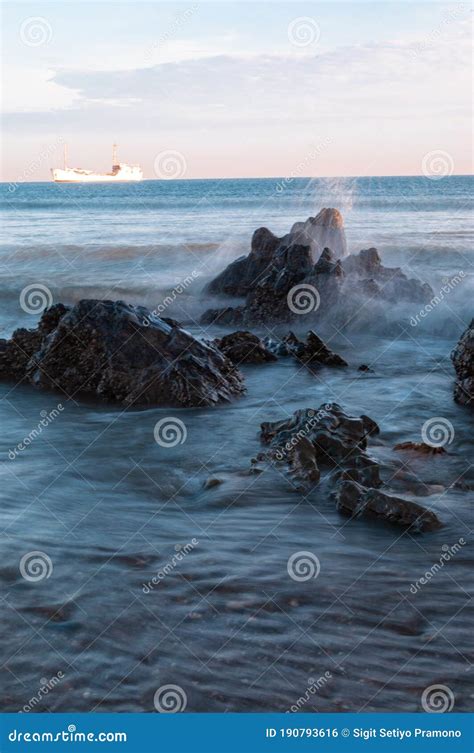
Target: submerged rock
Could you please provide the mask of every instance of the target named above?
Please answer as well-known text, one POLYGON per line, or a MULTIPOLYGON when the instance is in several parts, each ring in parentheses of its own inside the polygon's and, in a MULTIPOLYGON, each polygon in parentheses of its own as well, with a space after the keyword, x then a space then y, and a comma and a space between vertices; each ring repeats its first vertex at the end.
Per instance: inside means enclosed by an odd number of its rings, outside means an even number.
POLYGON ((267 362, 276 361, 277 357, 269 350, 265 346, 261 339, 252 333, 247 331, 239 331, 227 335, 219 339, 214 340, 214 345, 227 357, 235 364, 246 363, 253 363, 255 364, 267 362))
POLYGON ((232 362, 214 347, 196 340, 191 334, 162 320, 144 307, 129 305, 121 301, 84 299, 71 308, 64 307, 45 310, 37 330, 18 330, 0 347, 0 378, 21 377, 38 388, 60 390, 70 397, 88 395, 130 406, 172 405, 179 406, 207 406, 234 398, 244 391, 243 378, 232 362), (20 358, 18 352, 19 342, 26 344, 20 358))
POLYGON ((434 513, 416 503, 386 494, 377 489, 365 488, 353 480, 344 480, 339 485, 334 495, 336 502, 337 509, 342 513, 356 518, 361 517, 371 517, 383 519, 387 522, 411 528, 412 533, 436 530, 442 525, 434 513))
POLYGON ((451 355, 456 374, 456 379, 454 387, 454 399, 457 403, 471 407, 474 407, 474 318, 462 335, 451 355))
POLYGON ((318 410, 308 409, 296 411, 291 418, 276 422, 266 422, 261 425, 261 439, 270 449, 259 454, 257 460, 285 466, 287 475, 297 489, 302 489, 308 494, 319 481, 322 469, 326 469, 335 488, 333 496, 340 511, 353 517, 367 516, 381 518, 388 522, 409 527, 412 532, 433 530, 441 525, 436 515, 417 504, 388 494, 379 490, 383 485, 380 474, 380 464, 367 453, 368 438, 380 431, 375 421, 367 416, 354 417, 347 415, 339 405, 333 403, 320 406, 318 410))
POLYGON ((418 442, 406 441, 398 444, 394 446, 394 450, 399 451, 410 451, 425 455, 446 454, 445 448, 441 446, 435 446, 429 445, 424 442, 418 442))
POLYGON ((408 277, 401 269, 384 267, 378 252, 374 247, 346 257, 346 246, 342 217, 336 209, 324 209, 315 217, 294 225, 289 234, 279 238, 266 228, 259 228, 253 235, 250 254, 234 261, 207 286, 208 293, 245 298, 245 304, 236 308, 214 309, 205 312, 201 322, 209 323, 217 320, 221 323, 236 324, 268 323, 294 320, 301 315, 311 314, 320 317, 339 307, 347 313, 358 312, 361 306, 361 299, 371 298, 377 301, 428 303, 434 294, 429 285, 408 277))

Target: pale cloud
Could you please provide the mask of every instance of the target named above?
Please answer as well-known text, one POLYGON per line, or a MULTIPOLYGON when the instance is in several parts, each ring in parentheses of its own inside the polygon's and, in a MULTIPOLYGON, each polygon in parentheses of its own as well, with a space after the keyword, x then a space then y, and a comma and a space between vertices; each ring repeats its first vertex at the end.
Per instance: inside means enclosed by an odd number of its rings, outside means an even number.
POLYGON ((146 177, 152 177, 153 150, 167 147, 184 151, 189 167, 188 178, 203 175, 288 175, 314 144, 331 140, 314 169, 323 175, 418 174, 424 152, 438 147, 452 154, 457 172, 469 171, 471 54, 469 22, 456 18, 441 28, 428 29, 423 37, 313 49, 274 54, 215 54, 220 47, 201 39, 199 44, 171 38, 168 43, 169 61, 118 70, 57 70, 53 79, 43 76, 29 108, 27 99, 16 98, 4 123, 19 139, 31 134, 65 134, 81 152, 87 147, 88 159, 99 159, 104 141, 118 139, 134 160, 143 161, 146 177))

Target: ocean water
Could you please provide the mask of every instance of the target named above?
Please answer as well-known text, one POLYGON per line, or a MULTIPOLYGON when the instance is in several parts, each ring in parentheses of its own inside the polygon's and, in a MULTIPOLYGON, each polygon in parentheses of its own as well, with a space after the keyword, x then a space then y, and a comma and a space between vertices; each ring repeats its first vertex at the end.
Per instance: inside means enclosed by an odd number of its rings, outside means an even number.
POLYGON ((198 325, 201 312, 218 302, 205 296, 204 284, 233 259, 248 252, 252 232, 263 224, 279 235, 325 206, 335 206, 343 212, 350 252, 376 245, 384 262, 430 283, 436 292, 457 276, 444 300, 414 327, 409 322, 421 306, 394 305, 380 310, 367 302, 363 316, 350 327, 336 328, 327 319, 320 332, 349 363, 349 369, 310 372, 285 359, 267 366, 243 366, 248 393, 236 402, 215 409, 125 411, 116 406, 70 401, 23 386, 0 383, 2 422, 0 444, 3 620, 2 709, 12 711, 33 705, 36 711, 153 711, 155 690, 169 683, 183 689, 189 711, 286 711, 308 694, 301 711, 417 711, 425 688, 441 683, 451 689, 458 712, 472 706, 471 577, 472 492, 454 483, 472 483, 472 416, 452 400, 453 371, 449 354, 473 313, 472 178, 451 176, 436 181, 425 178, 387 178, 148 181, 134 185, 1 184, 2 237, 0 244, 1 337, 8 337, 17 326, 34 327, 44 298, 71 304, 83 297, 113 298, 158 307, 171 294, 165 315, 180 319, 196 336, 210 338, 226 330, 198 325), (369 414, 382 428, 371 448, 373 455, 431 485, 430 496, 404 495, 435 511, 445 525, 438 532, 415 537, 384 524, 340 518, 324 484, 305 498, 276 472, 248 476, 249 461, 259 450, 258 425, 330 401, 338 402, 352 415, 369 414), (423 423, 436 417, 452 428, 446 455, 418 459, 392 452, 397 441, 419 440, 423 423), (302 551, 318 556, 319 577, 298 583, 287 574, 288 557, 302 551), (171 416, 183 422, 187 437, 174 447, 162 447, 153 439, 156 421, 171 416), (21 559, 36 550, 47 555, 48 577, 28 581, 20 572, 21 559), (457 552, 419 589, 412 586, 456 543, 457 552), (14 450, 54 408, 54 418, 24 450, 14 450), (23 308, 19 298, 27 285, 39 289, 39 297, 23 308), (330 675, 314 694, 306 690, 325 672, 330 675), (357 372, 360 363, 371 363, 374 373, 357 372), (221 485, 205 489, 208 478, 220 478, 221 485), (60 673, 60 679, 50 690, 46 683, 60 673), (146 587, 159 572, 158 585, 146 587))

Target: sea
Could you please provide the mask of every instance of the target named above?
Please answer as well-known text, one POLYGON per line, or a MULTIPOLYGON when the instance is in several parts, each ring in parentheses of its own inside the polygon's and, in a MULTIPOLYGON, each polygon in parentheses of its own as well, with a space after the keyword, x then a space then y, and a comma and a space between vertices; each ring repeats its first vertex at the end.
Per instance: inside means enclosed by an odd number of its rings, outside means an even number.
MULTIPOLYGON (((430 308, 401 302, 374 308, 368 300, 363 314, 346 327, 326 321, 319 332, 348 363, 350 368, 309 371, 287 358, 270 365, 243 365, 247 394, 229 404, 208 409, 130 409, 38 391, 27 385, 0 383, 1 560, 3 643, 1 691, 2 711, 155 711, 164 692, 185 711, 422 711, 434 686, 443 685, 443 700, 457 712, 472 708, 472 511, 473 507, 472 412, 452 400, 454 373, 449 355, 473 314, 472 180, 471 176, 147 181, 136 184, 1 183, 2 236, 0 246, 0 337, 8 338, 17 327, 35 327, 44 306, 59 301, 69 305, 83 298, 119 299, 165 311, 198 337, 210 339, 234 328, 199 325, 204 309, 230 303, 207 295, 205 284, 234 259, 249 252, 253 230, 266 226, 279 236, 324 207, 337 207, 343 215, 350 253, 376 246, 384 264, 431 284, 438 298, 430 308), (382 429, 368 449, 389 468, 391 490, 434 511, 444 524, 438 532, 415 535, 380 522, 341 518, 325 483, 306 496, 275 470, 249 475, 250 461, 260 451, 259 428, 262 421, 283 419, 299 408, 316 408, 327 402, 337 402, 351 415, 369 414, 382 429), (419 441, 428 421, 446 433, 445 454, 419 456, 392 450, 399 441, 419 441), (165 418, 181 427, 175 442, 158 443, 154 427, 165 418), (424 483, 425 496, 396 489, 402 475, 424 483), (298 557, 309 562, 309 577, 296 577, 290 565, 298 557), (371 366, 371 372, 357 371, 362 362, 371 366)), ((294 328, 301 335, 311 326, 301 316, 294 328)))

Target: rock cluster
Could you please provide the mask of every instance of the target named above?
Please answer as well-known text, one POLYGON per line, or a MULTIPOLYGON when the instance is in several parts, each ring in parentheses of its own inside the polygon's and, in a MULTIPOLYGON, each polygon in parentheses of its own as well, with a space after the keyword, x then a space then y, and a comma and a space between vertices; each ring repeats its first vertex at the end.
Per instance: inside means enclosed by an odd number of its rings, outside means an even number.
POLYGON ((474 406, 474 318, 462 335, 451 355, 456 374, 456 379, 454 387, 454 400, 460 404, 472 407, 474 406))
POLYGON ((267 323, 293 320, 299 315, 315 312, 327 314, 339 304, 356 310, 361 298, 393 302, 407 301, 426 304, 434 294, 428 284, 407 277, 401 269, 384 267, 376 248, 371 248, 341 259, 347 251, 340 213, 334 209, 323 209, 316 218, 309 218, 305 223, 296 223, 289 234, 279 239, 267 227, 256 230, 253 235, 250 254, 233 262, 208 284, 208 293, 245 298, 245 303, 240 306, 206 310, 202 319, 203 323, 236 324, 267 323), (323 240, 327 245, 320 249, 323 240))
POLYGON ((339 355, 330 349, 324 341, 311 329, 307 334, 306 341, 300 340, 293 332, 289 332, 285 337, 278 341, 272 338, 265 338, 264 343, 267 348, 278 356, 292 356, 302 363, 310 365, 324 364, 330 366, 348 366, 347 362, 339 355))
POLYGON ((268 450, 259 454, 254 462, 267 461, 283 465, 296 487, 308 492, 319 482, 322 470, 327 470, 335 486, 333 494, 338 510, 355 518, 362 516, 380 518, 388 522, 409 527, 411 532, 434 530, 441 525, 435 514, 413 502, 390 495, 380 490, 383 485, 380 475, 380 465, 367 454, 368 437, 379 432, 377 424, 367 416, 354 417, 347 415, 339 405, 333 403, 320 406, 319 410, 307 409, 296 411, 291 418, 277 422, 268 422, 261 425, 261 440, 270 446, 268 450))
POLYGON ((0 378, 23 380, 39 388, 60 390, 69 397, 87 395, 128 406, 210 406, 242 394, 244 390, 243 378, 231 360, 213 346, 200 342, 184 330, 157 317, 144 307, 129 305, 121 301, 84 299, 71 308, 58 303, 44 312, 37 330, 18 329, 10 340, 0 340, 0 378))

